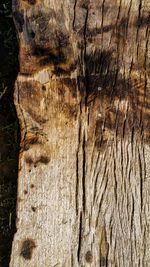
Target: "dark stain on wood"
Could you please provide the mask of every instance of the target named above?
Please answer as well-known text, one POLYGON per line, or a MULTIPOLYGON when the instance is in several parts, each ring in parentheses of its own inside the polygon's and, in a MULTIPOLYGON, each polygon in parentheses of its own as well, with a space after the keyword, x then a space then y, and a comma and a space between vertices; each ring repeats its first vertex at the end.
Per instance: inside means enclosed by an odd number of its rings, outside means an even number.
POLYGON ((46 156, 41 156, 38 160, 34 161, 31 157, 26 157, 25 162, 26 160, 26 163, 30 165, 33 164, 34 164, 35 169, 36 168, 38 163, 47 164, 49 163, 50 159, 46 156))
POLYGON ((34 184, 31 184, 30 187, 32 190, 34 188, 34 184))
POLYGON ((25 22, 24 19, 24 11, 22 10, 20 11, 15 11, 13 12, 13 16, 16 27, 19 32, 22 32, 23 30, 23 26, 25 22))
POLYGON ((23 147, 24 152, 25 151, 28 151, 30 147, 26 145, 23 147))
POLYGON ((55 66, 55 68, 53 72, 53 74, 54 74, 59 77, 59 76, 63 75, 64 76, 68 76, 72 73, 71 72, 70 70, 66 70, 62 68, 55 66))
POLYGON ((22 202, 24 200, 22 198, 18 197, 18 202, 22 202))
POLYGON ((20 72, 20 75, 26 77, 32 77, 32 74, 28 73, 20 72))
POLYGON ((41 158, 35 162, 38 163, 48 164, 50 160, 49 158, 45 156, 41 156, 41 158))
POLYGON ((22 242, 20 256, 21 256, 26 260, 31 260, 33 251, 36 247, 35 242, 31 239, 27 239, 22 242))
POLYGON ((28 2, 31 6, 32 5, 36 4, 36 0, 28 0, 28 2))
MULTIPOLYGON (((124 138, 130 135, 134 126, 134 131, 138 137, 142 137, 144 141, 148 141, 150 138, 150 130, 149 123, 150 117, 149 113, 150 107, 148 93, 146 98, 144 97, 146 88, 146 79, 139 77, 138 80, 133 78, 132 76, 127 77, 119 72, 119 66, 116 52, 114 50, 106 51, 105 50, 101 51, 97 50, 89 55, 86 55, 85 59, 86 63, 86 76, 78 77, 78 87, 82 98, 86 98, 85 105, 88 105, 90 114, 95 110, 100 110, 100 118, 97 116, 96 123, 93 127, 95 129, 96 140, 95 145, 99 148, 107 144, 108 139, 111 143, 114 139, 114 135, 118 138, 124 138), (123 104, 121 109, 121 100, 123 104), (136 95, 134 94, 136 89, 136 95), (142 131, 144 135, 141 135, 142 131), (116 103, 118 103, 118 107, 116 103)), ((127 24, 127 20, 123 18, 117 26, 121 28, 120 32, 124 35, 126 35, 126 27, 123 23, 127 24)))
POLYGON ((42 89, 44 91, 46 91, 46 88, 43 84, 42 89))
POLYGON ((55 66, 62 63, 66 63, 66 58, 63 52, 59 52, 59 54, 57 55, 50 53, 46 56, 41 58, 39 62, 40 67, 42 67, 46 65, 53 64, 55 66))
POLYGON ((100 266, 108 266, 108 260, 103 257, 100 259, 100 266))
POLYGON ((93 255, 92 255, 91 251, 88 251, 85 256, 85 258, 86 262, 91 263, 92 263, 93 259, 93 255))
POLYGON ((35 0, 23 0, 23 1, 28 3, 30 5, 35 5, 37 1, 35 0))
POLYGON ((27 194, 29 192, 26 190, 24 190, 24 194, 27 194))
POLYGON ((75 78, 70 79, 72 78, 64 78, 60 80, 69 88, 69 89, 72 93, 73 97, 76 98, 77 96, 77 88, 76 90, 77 83, 75 78))
MULTIPOLYGON (((89 41, 95 43, 96 38, 106 33, 103 37, 108 36, 108 32, 112 31, 112 45, 109 50, 104 50, 100 44, 101 49, 97 48, 94 52, 85 53, 84 58, 86 69, 86 76, 83 70, 82 58, 78 57, 73 64, 68 61, 68 55, 70 56, 72 47, 69 39, 69 35, 66 29, 61 29, 56 32, 51 29, 47 30, 48 21, 52 18, 56 18, 58 14, 53 10, 48 11, 38 10, 26 24, 30 26, 28 33, 34 32, 33 39, 37 31, 40 36, 39 43, 34 42, 31 46, 31 50, 26 54, 25 58, 35 58, 37 65, 35 64, 39 69, 46 65, 52 65, 52 72, 57 76, 63 76, 62 83, 71 91, 74 98, 77 98, 77 87, 79 90, 83 101, 90 111, 89 112, 95 111, 98 107, 103 107, 101 118, 96 118, 95 129, 96 143, 98 147, 106 143, 109 138, 114 139, 109 135, 113 134, 122 139, 131 133, 134 125, 134 133, 139 133, 144 130, 144 140, 150 139, 149 128, 149 121, 150 117, 149 112, 149 100, 140 100, 144 95, 147 81, 133 81, 132 77, 126 78, 120 71, 122 60, 123 49, 126 44, 127 32, 131 31, 131 28, 149 26, 150 22, 150 13, 135 18, 130 28, 128 27, 129 17, 120 15, 115 24, 103 25, 99 28, 91 27, 87 23, 85 32, 85 26, 81 27, 77 34, 77 47, 81 53, 84 49, 84 41, 80 39, 84 32, 87 46, 89 41), (129 111, 122 110, 114 105, 115 101, 123 101, 129 103, 129 111), (80 76, 75 79, 71 79, 66 76, 71 76, 71 71, 79 69, 80 76), (33 30, 32 22, 36 23, 41 27, 33 30), (97 89, 102 87, 102 92, 97 89), (137 90, 136 98, 134 93, 137 90), (143 107, 146 107, 143 113, 143 107)), ((24 84, 24 89, 22 93, 24 99, 31 98, 31 93, 36 97, 32 101, 31 106, 27 107, 27 111, 32 118, 37 122, 42 124, 46 122, 45 117, 36 116, 41 95, 34 89, 38 88, 38 84, 24 84)), ((73 108, 63 104, 61 111, 71 117, 71 109, 73 108)), ((110 10, 110 6, 105 4, 103 12, 106 17, 110 10)), ((81 3, 80 8, 87 9, 88 5, 87 1, 81 3)), ((43 92, 46 87, 42 87, 43 92)), ((27 62, 24 58, 23 63, 27 62)), ((41 93, 41 84, 39 90, 41 93)), ((61 93, 62 88, 58 93, 61 93)))
POLYGON ((150 24, 150 11, 147 16, 142 16, 138 17, 136 21, 135 22, 135 26, 138 27, 142 27, 149 26, 150 24))
POLYGON ((49 48, 45 48, 41 46, 35 45, 37 46, 33 47, 32 54, 38 58, 40 58, 39 64, 41 65, 39 66, 43 66, 47 64, 53 64, 54 66, 59 64, 62 63, 66 63, 66 57, 63 51, 62 52, 62 48, 67 46, 69 44, 68 41, 68 36, 66 36, 62 33, 61 32, 58 39, 57 40, 58 43, 54 51, 54 48, 53 51, 49 48))
POLYGON ((34 163, 31 157, 26 157, 25 160, 26 163, 30 165, 34 163))
MULTIPOLYGON (((70 65, 68 65, 67 69, 65 66, 65 69, 58 66, 60 65, 56 64, 54 67, 53 75, 54 74, 59 77, 59 76, 63 75, 64 76, 70 76, 71 72, 75 70, 77 68, 78 62, 79 61, 76 61, 70 65)), ((60 62, 60 64, 62 63, 66 63, 64 62, 60 62)), ((67 59, 66 62, 67 64, 67 59)))
POLYGON ((36 210, 36 208, 32 206, 31 209, 34 213, 36 210))
POLYGON ((33 138, 29 138, 29 139, 25 141, 25 144, 32 145, 40 144, 39 139, 38 137, 31 137, 33 138))

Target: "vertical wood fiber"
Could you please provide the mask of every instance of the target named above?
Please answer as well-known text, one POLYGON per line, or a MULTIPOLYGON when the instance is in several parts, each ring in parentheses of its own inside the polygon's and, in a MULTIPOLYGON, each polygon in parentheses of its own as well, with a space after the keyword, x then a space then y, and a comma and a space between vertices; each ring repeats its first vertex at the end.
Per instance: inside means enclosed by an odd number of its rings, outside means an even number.
POLYGON ((14 237, 10 267, 79 267, 89 266, 128 267, 145 267, 150 265, 150 142, 150 5, 149 0, 86 0, 13 0, 13 14, 20 44, 20 71, 17 78, 15 89, 15 103, 20 121, 22 137, 19 164, 17 215, 17 231, 14 237))

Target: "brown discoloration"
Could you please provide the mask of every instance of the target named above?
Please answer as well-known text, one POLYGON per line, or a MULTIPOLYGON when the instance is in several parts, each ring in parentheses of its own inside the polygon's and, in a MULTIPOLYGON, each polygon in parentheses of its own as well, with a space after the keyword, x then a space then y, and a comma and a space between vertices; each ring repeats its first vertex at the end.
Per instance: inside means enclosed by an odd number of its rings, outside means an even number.
MULTIPOLYGON (((42 125, 43 123, 44 125, 47 120, 46 116, 47 112, 47 107, 45 103, 44 107, 40 105, 42 98, 44 99, 43 93, 41 89, 41 83, 36 81, 27 81, 25 82, 20 82, 22 83, 18 84, 19 90, 19 100, 21 105, 24 106, 25 111, 27 112, 32 119, 33 120, 38 123, 42 125)), ((36 142, 37 137, 31 136, 27 136, 26 139, 26 143, 36 144, 38 143, 38 139, 36 142), (32 142, 32 140, 36 140, 35 141, 35 142, 32 142)))
POLYGON ((91 251, 88 251, 85 256, 85 260, 89 263, 92 263, 93 261, 93 256, 91 251))
POLYGON ((24 201, 23 200, 22 198, 18 197, 17 201, 20 202, 24 201))
POLYGON ((142 16, 138 17, 136 21, 135 22, 135 27, 146 27, 150 25, 150 12, 147 12, 149 13, 145 16, 142 16))
POLYGON ((41 144, 40 140, 39 142, 39 137, 35 136, 37 137, 29 137, 28 139, 26 138, 25 142, 25 146, 30 145, 34 145, 41 144))
POLYGON ((43 84, 42 89, 44 91, 46 91, 46 88, 43 84))
POLYGON ((100 260, 101 266, 105 266, 105 265, 101 265, 105 263, 106 264, 108 261, 108 257, 109 245, 107 241, 106 232, 105 228, 101 226, 99 226, 99 246, 100 256, 100 260))
MULTIPOLYGON (((97 110, 101 118, 96 117, 96 124, 93 122, 93 129, 96 128, 96 132, 95 130, 97 140, 95 144, 99 144, 98 147, 102 147, 103 145, 107 146, 107 140, 110 141, 114 140, 113 136, 117 136, 117 138, 122 138, 130 136, 134 124, 134 129, 137 137, 141 139, 141 130, 143 133, 143 140, 147 142, 150 136, 149 131, 148 122, 150 118, 149 99, 149 95, 145 96, 145 89, 147 78, 146 79, 142 73, 140 79, 137 76, 135 80, 134 70, 130 75, 125 75, 119 74, 119 71, 116 67, 114 52, 110 50, 109 52, 105 51, 101 52, 97 51, 86 58, 87 66, 87 85, 82 86, 82 89, 86 87, 86 102, 88 106, 91 113, 97 110), (102 88, 99 92, 98 88, 102 88), (109 68, 109 72, 107 71, 109 68)), ((133 64, 132 69, 136 68, 133 64)))
MULTIPOLYGON (((58 40, 62 34, 60 32, 60 34, 59 38, 55 37, 56 39, 50 43, 48 42, 46 46, 47 47, 37 45, 33 45, 31 46, 27 49, 26 50, 24 46, 20 46, 21 54, 20 61, 25 63, 24 64, 23 66, 21 63, 21 73, 27 73, 34 74, 36 73, 44 67, 50 67, 54 74, 58 75, 65 74, 69 76, 70 72, 74 70, 75 70, 76 66, 71 56, 72 50, 71 45, 69 42, 68 35, 64 36, 62 36, 62 40, 58 40), (56 43, 52 49, 52 43, 56 43), (55 50, 54 47, 55 47, 57 48, 55 50)), ((36 32, 31 31, 28 35, 32 35, 32 38, 36 36, 36 32)), ((55 35, 53 34, 53 36, 57 36, 55 35)))
POLYGON ((100 266, 107 266, 108 264, 108 260, 102 257, 100 260, 100 266))
POLYGON ((35 187, 34 184, 31 184, 30 187, 32 189, 35 187))
POLYGON ((21 256, 26 260, 31 260, 33 251, 36 247, 34 240, 30 239, 27 239, 22 242, 20 256, 21 256))
MULTIPOLYGON (((37 187, 42 196, 42 203, 49 199, 49 193, 61 195, 64 199, 59 207, 60 198, 55 198, 50 205, 45 205, 42 211, 48 225, 49 235, 57 241, 57 233, 53 235, 57 228, 57 224, 49 223, 47 218, 51 218, 48 211, 54 211, 57 221, 61 210, 65 209, 65 215, 71 216, 69 223, 64 220, 70 235, 74 235, 70 224, 75 221, 78 229, 78 241, 77 259, 72 258, 72 267, 77 260, 82 265, 88 265, 95 261, 95 254, 98 266, 106 266, 110 264, 118 265, 121 261, 126 263, 126 251, 131 259, 125 266, 130 264, 133 258, 130 252, 131 243, 128 237, 132 237, 133 251, 138 251, 138 243, 142 245, 146 237, 141 235, 141 241, 137 242, 139 238, 138 231, 135 213, 140 215, 143 208, 143 202, 147 203, 147 193, 143 196, 146 178, 144 157, 146 156, 144 144, 150 141, 150 102, 149 65, 148 61, 149 51, 149 14, 139 11, 144 1, 140 1, 136 12, 135 1, 80 1, 65 1, 64 8, 55 8, 55 4, 47 10, 40 5, 37 9, 28 5, 28 11, 23 22, 21 14, 17 22, 19 26, 18 29, 21 33, 20 58, 21 70, 24 77, 20 78, 19 97, 19 104, 24 113, 27 129, 38 125, 49 137, 48 147, 40 146, 39 141, 26 142, 27 147, 31 147, 30 152, 25 152, 23 160, 27 158, 27 154, 32 155, 31 162, 29 159, 25 162, 38 170, 33 169, 33 175, 38 174, 41 178, 37 180, 37 187), (43 87, 41 83, 36 82, 38 71, 44 69, 47 67, 50 79, 43 87), (62 185, 66 183, 66 177, 71 177, 72 187, 62 185), (127 220, 135 229, 134 233, 126 225, 127 220), (76 219, 71 211, 75 202, 76 208, 76 219), (60 183, 55 182, 55 174, 60 175, 60 183), (87 241, 92 251, 85 251, 87 241), (88 232, 84 229, 89 218, 88 232), (44 177, 44 185, 40 187, 42 177, 44 177), (113 237, 115 241, 115 247, 113 247, 113 237), (53 164, 48 164, 51 158, 53 164), (120 217, 119 225, 117 219, 119 215, 120 217), (127 244, 125 251, 123 245, 127 244), (127 3, 126 8, 123 2, 127 3)), ((70 255, 66 257, 61 245, 59 254, 54 241, 51 247, 54 253, 50 253, 52 264, 58 262, 62 259, 61 265, 70 264, 70 255)), ((31 202, 29 208, 31 217, 37 220, 37 229, 40 237, 41 231, 38 227, 42 223, 36 214, 31 202)), ((134 253, 137 262, 144 258, 144 254, 134 253)), ((67 243, 64 250, 72 251, 67 243)), ((33 186, 27 184, 31 194, 33 186)), ((62 239, 63 244, 67 242, 64 235, 62 239)), ((43 260, 45 265, 45 254, 43 253, 43 260)))
POLYGON ((41 156, 41 158, 37 161, 35 162, 38 163, 48 164, 50 160, 49 158, 45 156, 41 156))
POLYGON ((27 194, 29 192, 26 190, 24 190, 24 194, 27 194))
POLYGON ((25 159, 26 163, 30 165, 34 163, 32 158, 30 157, 26 157, 25 159))
POLYGON ((26 157, 25 159, 26 163, 30 165, 33 164, 34 164, 34 167, 37 167, 37 164, 40 163, 44 164, 48 164, 50 160, 47 156, 41 156, 38 160, 34 160, 30 157, 26 157))
POLYGON ((38 133, 37 136, 30 135, 26 135, 25 141, 24 139, 21 143, 21 148, 20 153, 21 155, 19 156, 22 156, 22 154, 24 151, 28 151, 33 145, 37 145, 41 144, 41 141, 39 139, 38 133))
POLYGON ((77 83, 76 79, 64 78, 62 80, 61 78, 62 84, 63 82, 72 93, 73 97, 75 97, 76 99, 77 95, 77 83))
POLYGON ((33 207, 32 205, 31 209, 34 213, 36 211, 36 207, 33 207))

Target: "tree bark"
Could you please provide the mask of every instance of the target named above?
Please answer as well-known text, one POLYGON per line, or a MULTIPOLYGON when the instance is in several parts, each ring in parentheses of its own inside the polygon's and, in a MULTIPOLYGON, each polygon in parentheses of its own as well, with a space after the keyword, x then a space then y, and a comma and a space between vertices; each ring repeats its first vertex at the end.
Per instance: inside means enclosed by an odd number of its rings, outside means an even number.
POLYGON ((21 127, 21 146, 19 164, 17 216, 17 231, 14 237, 10 266, 17 267, 33 266, 43 267, 98 266, 142 267, 150 265, 150 147, 150 44, 149 40, 150 32, 150 0, 27 0, 13 0, 13 14, 20 43, 20 68, 15 87, 15 103, 21 127))

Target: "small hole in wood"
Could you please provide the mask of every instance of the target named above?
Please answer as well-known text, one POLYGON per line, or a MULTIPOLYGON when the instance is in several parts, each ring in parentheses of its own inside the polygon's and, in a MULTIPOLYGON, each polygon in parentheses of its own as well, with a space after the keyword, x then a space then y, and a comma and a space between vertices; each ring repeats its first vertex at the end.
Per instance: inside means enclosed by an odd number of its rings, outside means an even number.
POLYGON ((36 210, 36 208, 32 206, 31 208, 34 213, 36 210))

